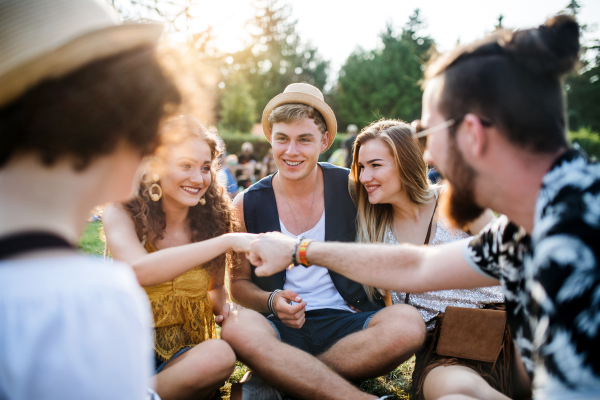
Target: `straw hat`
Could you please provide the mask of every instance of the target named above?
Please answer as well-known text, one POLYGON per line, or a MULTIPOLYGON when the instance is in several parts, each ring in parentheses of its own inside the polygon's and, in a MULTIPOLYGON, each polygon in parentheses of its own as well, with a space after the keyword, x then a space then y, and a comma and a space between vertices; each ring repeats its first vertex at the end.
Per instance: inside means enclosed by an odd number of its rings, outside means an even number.
POLYGON ((262 115, 262 124, 264 134, 269 142, 271 141, 271 127, 268 119, 272 111, 277 107, 284 104, 299 103, 312 106, 320 112, 324 118, 329 134, 329 141, 327 149, 333 144, 337 130, 337 124, 335 116, 332 110, 324 101, 324 97, 321 91, 317 88, 309 84, 303 83, 295 83, 287 86, 283 93, 279 94, 270 101, 265 108, 262 115))
POLYGON ((95 0, 0 0, 0 107, 4 106, 44 79, 63 76, 93 61, 110 56, 145 45, 152 45, 156 43, 163 30, 162 24, 120 23, 117 14, 105 4, 95 0))

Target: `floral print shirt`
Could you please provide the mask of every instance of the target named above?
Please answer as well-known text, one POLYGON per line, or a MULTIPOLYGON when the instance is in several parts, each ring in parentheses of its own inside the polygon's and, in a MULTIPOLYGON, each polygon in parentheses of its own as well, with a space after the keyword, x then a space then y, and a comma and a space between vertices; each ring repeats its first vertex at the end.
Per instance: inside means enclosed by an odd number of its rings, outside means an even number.
POLYGON ((510 325, 515 336, 515 342, 528 372, 534 376, 534 397, 539 398, 599 398, 600 389, 600 165, 589 161, 576 150, 572 149, 563 154, 544 177, 537 198, 533 230, 531 236, 504 217, 499 218, 465 246, 464 251, 465 260, 478 272, 500 280, 505 294, 510 325))

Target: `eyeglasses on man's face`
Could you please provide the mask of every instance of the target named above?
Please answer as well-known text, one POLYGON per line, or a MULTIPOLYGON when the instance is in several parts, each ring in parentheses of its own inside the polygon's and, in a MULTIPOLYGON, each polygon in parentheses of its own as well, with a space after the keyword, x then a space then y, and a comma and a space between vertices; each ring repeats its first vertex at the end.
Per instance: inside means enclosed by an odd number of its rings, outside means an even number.
MULTIPOLYGON (((451 127, 461 122, 464 118, 466 114, 462 115, 462 116, 450 119, 443 122, 432 127, 428 128, 424 128, 421 124, 421 120, 415 120, 410 124, 415 128, 415 132, 413 134, 413 139, 418 140, 427 136, 431 134, 451 127)), ((481 118, 482 117, 478 117, 482 125, 488 127, 493 126, 491 122, 481 118)))

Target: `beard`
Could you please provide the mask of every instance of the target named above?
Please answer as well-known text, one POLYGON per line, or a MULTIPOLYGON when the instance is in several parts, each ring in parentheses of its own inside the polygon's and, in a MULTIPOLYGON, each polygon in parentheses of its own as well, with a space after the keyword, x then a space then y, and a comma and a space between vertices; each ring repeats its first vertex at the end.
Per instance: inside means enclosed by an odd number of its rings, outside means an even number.
POLYGON ((451 139, 448 151, 449 155, 450 167, 445 176, 448 180, 448 184, 440 201, 444 214, 450 219, 450 223, 456 228, 466 230, 469 223, 476 219, 486 210, 475 203, 474 185, 477 174, 473 168, 467 164, 462 156, 456 147, 455 141, 451 139))

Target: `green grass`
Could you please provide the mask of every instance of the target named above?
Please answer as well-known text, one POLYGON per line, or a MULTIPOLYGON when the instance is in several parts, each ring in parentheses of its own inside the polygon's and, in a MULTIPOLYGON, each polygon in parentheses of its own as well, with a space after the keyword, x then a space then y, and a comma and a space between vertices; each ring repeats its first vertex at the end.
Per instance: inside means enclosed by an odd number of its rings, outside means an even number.
MULTIPOLYGON (((379 396, 390 395, 395 399, 408 399, 408 391, 414 366, 414 357, 402 364, 389 374, 385 376, 365 381, 360 384, 360 389, 366 392, 379 396)), ((103 234, 101 222, 97 221, 88 223, 81 239, 79 247, 82 252, 93 255, 104 255, 105 242, 99 238, 103 234)), ((220 390, 221 398, 229 400, 230 396, 231 384, 239 381, 249 369, 244 364, 237 362, 234 372, 223 387, 220 390)), ((216 327, 219 334, 221 329, 216 327)))
POLYGON ((102 225, 100 221, 96 221, 88 223, 80 241, 79 245, 79 249, 84 253, 94 255, 103 255, 104 253, 105 245, 104 241, 100 239, 102 225))

